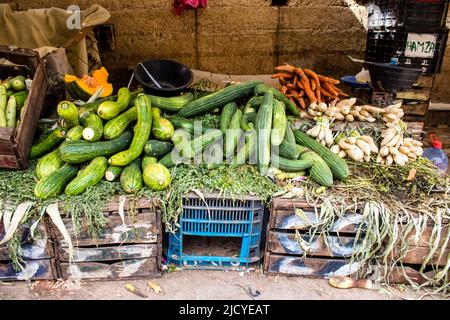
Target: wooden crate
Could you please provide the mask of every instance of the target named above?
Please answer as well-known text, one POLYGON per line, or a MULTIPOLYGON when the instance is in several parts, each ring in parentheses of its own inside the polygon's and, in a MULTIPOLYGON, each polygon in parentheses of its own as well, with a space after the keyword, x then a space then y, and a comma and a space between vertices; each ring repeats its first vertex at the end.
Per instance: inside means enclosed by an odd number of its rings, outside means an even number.
POLYGON ((4 79, 9 76, 13 76, 19 74, 30 75, 33 81, 29 94, 24 106, 24 112, 22 120, 17 128, 0 128, 0 167, 10 169, 26 169, 29 163, 28 157, 32 144, 48 85, 44 70, 44 66, 36 51, 26 49, 18 49, 12 50, 6 46, 0 46, 0 58, 5 58, 11 62, 18 65, 23 65, 23 67, 12 67, 8 65, 0 65, 0 78, 4 79))
MULTIPOLYGON (((362 221, 362 216, 358 209, 354 208, 334 223, 328 236, 315 236, 305 257, 305 250, 295 239, 297 230, 308 243, 310 238, 307 233, 311 227, 311 223, 315 224, 318 222, 314 207, 309 206, 304 199, 273 199, 270 220, 267 232, 266 249, 264 263, 264 273, 274 275, 284 275, 326 278, 336 275, 342 275, 357 276, 358 263, 351 264, 349 260, 353 253, 356 233, 362 221), (295 212, 301 209, 307 220, 295 212)), ((317 214, 321 212, 318 208, 317 214)))
MULTIPOLYGON (((24 271, 19 271, 14 270, 6 243, 0 246, 0 281, 27 280, 29 274, 31 280, 52 280, 57 278, 55 255, 52 241, 48 237, 49 235, 46 221, 42 219, 35 231, 35 239, 31 240, 29 236, 30 230, 31 222, 21 226, 18 231, 21 236, 22 243, 21 247, 22 251, 22 257, 24 260, 24 271)), ((0 221, 0 240, 5 236, 4 224, 0 221)))
MULTIPOLYGON (((60 277, 64 279, 116 280, 149 277, 161 277, 162 235, 161 212, 152 202, 146 199, 138 199, 133 205, 136 211, 134 215, 125 214, 126 229, 119 214, 119 197, 114 197, 104 209, 104 216, 108 219, 103 232, 98 239, 94 239, 88 234, 88 222, 83 219, 81 232, 76 236, 71 218, 64 218, 63 220, 68 231, 71 236, 71 240, 74 247, 74 263, 69 264, 69 246, 57 228, 53 224, 51 228, 56 245, 57 264, 60 277)), ((132 204, 128 198, 124 207, 125 213, 132 204)), ((62 202, 59 209, 63 212, 62 202)))
POLYGON ((430 98, 434 82, 434 75, 429 76, 421 76, 416 82, 410 90, 408 90, 396 93, 396 99, 402 99, 403 101, 402 108, 405 114, 404 121, 417 121, 424 122, 426 118, 428 111, 430 102, 430 98))

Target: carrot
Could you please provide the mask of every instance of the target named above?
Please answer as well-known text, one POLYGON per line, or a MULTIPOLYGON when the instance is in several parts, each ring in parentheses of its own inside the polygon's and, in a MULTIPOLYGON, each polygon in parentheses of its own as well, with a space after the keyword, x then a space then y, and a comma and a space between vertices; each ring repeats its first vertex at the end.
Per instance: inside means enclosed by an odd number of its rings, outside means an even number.
POLYGON ((318 73, 316 73, 310 69, 305 68, 304 71, 304 73, 312 78, 313 78, 316 83, 319 89, 321 87, 319 78, 317 74, 318 73))
POLYGON ((323 100, 321 96, 321 92, 320 89, 322 88, 318 87, 317 87, 315 91, 316 95, 317 99, 318 97, 319 102, 323 102, 323 100))
POLYGON ((284 73, 276 73, 276 74, 271 75, 272 79, 279 78, 284 78, 286 80, 294 78, 292 74, 284 73))
POLYGON ((305 95, 305 91, 303 90, 301 90, 298 95, 298 98, 303 97, 305 95))
POLYGON ((306 109, 306 105, 305 101, 303 97, 299 97, 301 98, 298 98, 298 100, 302 109, 304 110, 306 109))
POLYGON ((304 90, 304 87, 300 80, 297 81, 297 86, 300 90, 304 90))
POLYGON ((320 88, 321 95, 324 97, 331 98, 331 99, 335 99, 336 97, 332 95, 332 94, 325 90, 325 88, 321 87, 323 88, 320 88))
POLYGON ((338 92, 338 97, 342 97, 347 98, 349 97, 349 95, 343 92, 338 92))
POLYGON ((311 80, 310 84, 311 82, 311 89, 312 91, 316 91, 316 81, 315 83, 314 79, 309 79, 311 80))
POLYGON ((338 92, 331 87, 331 85, 327 82, 326 82, 322 84, 324 85, 323 86, 326 90, 327 91, 331 94, 336 97, 338 96, 338 92))
POLYGON ((336 85, 340 83, 340 81, 335 79, 319 75, 318 76, 319 80, 323 83, 327 83, 328 82, 332 84, 336 85))
POLYGON ((332 88, 336 91, 339 92, 343 92, 341 89, 330 83, 329 83, 332 88))
POLYGON ((313 102, 317 103, 317 99, 314 93, 311 89, 310 83, 308 78, 305 74, 301 68, 296 68, 296 72, 300 77, 301 83, 302 83, 307 96, 310 99, 311 103, 313 102))
POLYGON ((276 71, 283 72, 294 73, 295 69, 295 67, 287 64, 285 65, 278 66, 274 68, 276 71))
POLYGON ((285 95, 288 97, 294 97, 294 98, 298 97, 299 93, 295 90, 289 90, 285 95))
POLYGON ((278 80, 281 85, 286 85, 287 83, 287 82, 284 78, 280 77, 279 76, 278 80))
POLYGON ((295 87, 297 85, 298 77, 295 73, 295 75, 293 79, 293 86, 295 87))
POLYGON ((279 90, 281 93, 286 94, 286 93, 288 89, 286 86, 281 86, 281 88, 279 90))

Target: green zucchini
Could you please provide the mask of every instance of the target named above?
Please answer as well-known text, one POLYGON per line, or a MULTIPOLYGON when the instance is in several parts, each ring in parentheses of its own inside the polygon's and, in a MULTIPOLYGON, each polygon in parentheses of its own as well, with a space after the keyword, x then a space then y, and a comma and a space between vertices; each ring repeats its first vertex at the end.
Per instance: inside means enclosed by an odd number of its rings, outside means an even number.
POLYGON ((273 166, 283 171, 290 172, 297 172, 308 169, 313 165, 312 161, 308 159, 296 160, 287 159, 279 156, 272 156, 272 162, 271 162, 273 166))
POLYGON ((109 163, 114 166, 125 166, 140 156, 143 150, 145 145, 149 138, 151 131, 152 123, 151 100, 144 94, 139 94, 135 101, 135 105, 137 109, 137 123, 136 125, 133 139, 129 149, 121 152, 114 155, 109 159, 109 163))
POLYGON ((275 99, 279 100, 284 103, 288 111, 292 114, 296 116, 300 115, 299 111, 296 105, 291 101, 282 93, 278 90, 276 88, 270 87, 264 84, 260 84, 255 87, 255 91, 254 91, 256 95, 263 95, 270 91, 272 92, 275 99))
POLYGON ((283 102, 274 99, 273 112, 273 116, 271 136, 271 142, 273 146, 279 146, 284 139, 285 134, 287 125, 287 120, 285 110, 285 106, 283 102))
POLYGON ((106 157, 96 157, 85 167, 79 171, 77 176, 67 185, 65 189, 65 193, 70 196, 79 195, 85 192, 88 187, 96 185, 103 178, 108 167, 108 161, 106 157))
POLYGON ((124 167, 114 166, 109 166, 105 173, 105 178, 106 180, 111 182, 116 180, 119 178, 122 171, 124 167))
POLYGON ((150 95, 146 95, 150 98, 152 106, 155 107, 168 111, 176 112, 182 109, 185 105, 194 100, 194 96, 192 93, 188 92, 182 95, 174 97, 161 97, 150 95))
POLYGON ((250 95, 254 90, 257 85, 263 83, 260 81, 249 81, 241 83, 228 86, 220 90, 206 96, 200 98, 189 103, 181 109, 177 114, 181 117, 191 117, 196 115, 205 113, 218 107, 223 106, 231 102, 243 97, 250 95))
POLYGON ((166 142, 155 140, 150 140, 148 141, 147 141, 144 147, 144 151, 145 155, 152 157, 156 157, 157 158, 162 156, 166 154, 172 150, 174 145, 170 142, 166 142))
POLYGON ((232 117, 236 111, 237 110, 237 106, 235 102, 230 102, 223 107, 220 120, 220 129, 224 135, 229 127, 230 122, 232 117))
POLYGON ((333 173, 334 177, 338 179, 344 179, 348 177, 349 173, 349 169, 347 163, 337 155, 333 153, 330 149, 318 142, 299 130, 294 130, 295 139, 299 145, 306 147, 313 151, 323 159, 327 164, 333 173))
POLYGON ((257 114, 255 125, 257 131, 258 137, 258 166, 259 170, 262 175, 266 175, 267 174, 270 162, 271 145, 270 141, 272 124, 273 106, 273 95, 271 91, 268 91, 264 96, 264 100, 257 114))
POLYGON ((82 133, 83 137, 86 141, 94 142, 100 140, 103 134, 104 129, 103 126, 103 122, 101 118, 97 115, 92 113, 92 114, 87 115, 86 117, 82 119, 82 125, 85 127, 82 133))
POLYGON ((90 142, 82 140, 76 141, 67 141, 61 144, 59 148, 63 161, 70 163, 81 163, 92 159, 96 157, 103 156, 107 157, 120 151, 127 149, 130 145, 133 135, 131 131, 125 131, 119 138, 108 141, 104 141, 90 142))
POLYGON ((42 200, 45 200, 50 198, 55 197, 62 193, 67 184, 77 175, 78 169, 77 167, 66 163, 59 169, 55 171, 49 175, 41 179, 36 185, 34 191, 36 197, 42 200))
POLYGON ((242 112, 240 109, 237 109, 231 118, 225 138, 225 158, 230 159, 234 154, 234 152, 238 144, 242 134, 241 124, 242 112))
POLYGON ((39 180, 51 174, 62 167, 64 165, 64 161, 62 160, 58 149, 55 150, 40 158, 37 163, 35 170, 36 174, 39 180))
POLYGON ((65 129, 58 127, 47 135, 47 136, 36 141, 33 145, 31 149, 29 157, 32 159, 38 158, 44 155, 53 149, 61 142, 65 139, 66 131, 65 129))
POLYGON ((80 140, 84 137, 82 135, 84 128, 85 127, 79 126, 74 126, 76 127, 72 127, 67 133, 66 136, 66 140, 69 141, 75 141, 80 140))
POLYGON ((70 126, 77 126, 79 125, 78 116, 78 108, 72 102, 68 101, 61 101, 57 106, 57 112, 60 118, 61 118, 67 121, 72 125, 70 126))
POLYGON ((6 115, 7 101, 8 103, 6 89, 4 85, 0 85, 0 127, 6 127, 7 123, 6 122, 6 115))
POLYGON ((16 126, 17 118, 17 102, 15 97, 11 96, 8 101, 5 113, 6 121, 6 127, 10 128, 14 128, 16 126))
POLYGON ((333 185, 333 174, 330 168, 324 160, 319 155, 312 151, 310 151, 302 154, 300 157, 301 160, 308 160, 312 162, 312 166, 309 170, 310 177, 319 184, 323 186, 329 187, 333 185))
POLYGON ((184 129, 190 133, 192 136, 197 128, 198 132, 204 133, 209 130, 213 129, 212 127, 206 126, 200 121, 196 121, 179 117, 178 116, 174 116, 169 118, 170 123, 171 122, 175 129, 184 129))
POLYGON ((137 109, 134 105, 133 107, 107 122, 104 127, 103 135, 106 140, 111 140, 116 138, 122 134, 129 126, 132 123, 136 121, 137 117, 137 109))
POLYGON ((138 158, 134 159, 131 163, 125 166, 121 174, 120 179, 121 186, 124 191, 129 194, 136 193, 142 189, 143 185, 143 179, 141 167, 141 160, 138 156, 138 158))
POLYGON ((116 101, 105 101, 100 104, 98 108, 97 113, 102 119, 107 120, 111 120, 123 111, 127 109, 131 99, 131 93, 129 89, 125 87, 119 89, 118 93, 118 97, 116 101))
POLYGON ((255 154, 256 146, 257 134, 255 130, 252 130, 245 133, 246 137, 246 142, 244 146, 238 150, 238 152, 236 156, 231 163, 230 166, 231 169, 234 169, 241 165, 245 164, 250 157, 255 154))

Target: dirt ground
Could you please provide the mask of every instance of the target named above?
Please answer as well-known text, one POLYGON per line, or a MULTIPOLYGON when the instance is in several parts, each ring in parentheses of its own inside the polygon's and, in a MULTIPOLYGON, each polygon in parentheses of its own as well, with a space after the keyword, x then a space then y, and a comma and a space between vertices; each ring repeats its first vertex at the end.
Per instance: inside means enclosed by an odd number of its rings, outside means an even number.
POLYGON ((335 300, 339 299, 354 300, 372 300, 401 299, 411 300, 418 299, 444 299, 440 296, 430 296, 424 291, 414 291, 411 287, 405 286, 394 288, 388 288, 375 285, 372 290, 360 289, 337 289, 330 286, 327 280, 277 276, 264 276, 258 270, 242 272, 232 271, 192 271, 177 271, 164 274, 162 278, 130 281, 103 281, 75 283, 76 282, 50 281, 0 283, 0 300, 13 299, 34 299, 43 300, 54 299, 63 300, 87 299, 91 300, 102 299, 133 299, 160 299, 227 300, 231 299, 242 300, 275 300, 279 299, 312 300, 335 300), (146 298, 143 298, 129 292, 125 288, 125 284, 131 284, 141 291, 146 298), (157 293, 148 287, 149 280, 161 288, 163 292, 157 293))

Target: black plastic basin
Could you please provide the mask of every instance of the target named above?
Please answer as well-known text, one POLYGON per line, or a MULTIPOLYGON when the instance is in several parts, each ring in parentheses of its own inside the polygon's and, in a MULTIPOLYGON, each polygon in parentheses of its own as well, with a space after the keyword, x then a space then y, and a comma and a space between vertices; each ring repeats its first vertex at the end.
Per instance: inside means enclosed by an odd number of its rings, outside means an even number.
POLYGON ((186 65, 170 60, 149 60, 142 63, 148 71, 161 86, 161 88, 157 87, 150 78, 140 64, 137 65, 134 70, 134 76, 138 82, 142 84, 146 93, 159 96, 165 96, 165 97, 178 95, 191 84, 193 77, 192 71, 186 65))
POLYGON ((392 92, 410 89, 422 72, 422 70, 420 69, 404 67, 397 66, 386 63, 366 62, 368 66, 369 71, 371 79, 371 84, 375 89, 383 91, 388 91, 392 92))

